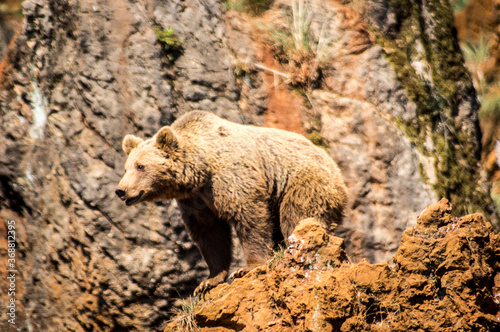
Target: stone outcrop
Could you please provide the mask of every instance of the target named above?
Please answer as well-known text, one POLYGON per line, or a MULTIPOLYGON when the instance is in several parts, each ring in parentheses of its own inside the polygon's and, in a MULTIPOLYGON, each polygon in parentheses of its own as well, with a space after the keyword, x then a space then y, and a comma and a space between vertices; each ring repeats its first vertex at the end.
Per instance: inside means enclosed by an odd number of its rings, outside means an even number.
MULTIPOLYGON (((168 316, 177 299, 187 296, 207 273, 200 254, 187 236, 174 201, 125 209, 113 192, 123 172, 125 157, 121 150, 121 140, 126 132, 149 137, 180 114, 195 108, 213 111, 226 117, 239 119, 236 87, 230 72, 231 59, 224 47, 222 14, 217 2, 175 2, 157 3, 118 1, 36 1, 24 1, 24 26, 6 60, 6 73, 0 80, 5 87, 2 91, 0 147, 1 220, 16 220, 18 239, 18 327, 49 331, 109 330, 122 328, 141 330, 159 326, 168 316), (164 30, 172 27, 183 40, 183 56, 177 59, 174 68, 166 55, 162 44, 157 41, 153 24, 164 30)), ((10 326, 1 324, 1 330, 10 326)))
POLYGON ((280 261, 272 266, 258 268, 242 278, 217 287, 205 295, 204 299, 175 318, 164 331, 178 331, 188 319, 202 331, 429 331, 493 331, 499 329, 500 301, 500 236, 494 233, 491 225, 478 214, 452 218, 450 203, 444 198, 438 203, 430 206, 418 217, 417 225, 406 230, 392 264, 383 263, 371 264, 365 261, 354 264, 347 259, 342 238, 328 236, 316 220, 307 218, 299 224, 290 238, 290 244, 280 261))

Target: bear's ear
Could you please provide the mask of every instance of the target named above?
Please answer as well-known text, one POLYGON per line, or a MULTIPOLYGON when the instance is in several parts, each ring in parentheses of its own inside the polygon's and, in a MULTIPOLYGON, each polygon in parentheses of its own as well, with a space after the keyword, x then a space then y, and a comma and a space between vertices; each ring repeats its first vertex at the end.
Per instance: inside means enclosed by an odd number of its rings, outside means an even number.
POLYGON ((122 144, 122 148, 127 155, 141 143, 144 141, 140 138, 133 135, 126 135, 123 140, 122 144))
POLYGON ((169 151, 174 150, 177 148, 178 144, 177 138, 172 130, 169 126, 165 126, 160 129, 156 135, 156 147, 161 150, 164 151, 169 151))

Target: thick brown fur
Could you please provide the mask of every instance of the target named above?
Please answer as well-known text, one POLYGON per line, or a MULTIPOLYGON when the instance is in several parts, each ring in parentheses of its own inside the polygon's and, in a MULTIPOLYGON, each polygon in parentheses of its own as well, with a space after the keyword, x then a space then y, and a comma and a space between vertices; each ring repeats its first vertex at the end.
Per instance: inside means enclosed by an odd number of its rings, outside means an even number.
POLYGON ((144 140, 128 134, 123 140, 123 149, 128 155, 125 167, 126 173, 117 188, 117 195, 129 205, 144 201, 176 199, 181 209, 183 220, 193 240, 198 246, 209 267, 210 277, 195 290, 195 294, 225 281, 232 258, 231 227, 235 229, 243 249, 247 265, 237 272, 239 276, 252 268, 265 263, 277 242, 288 237, 300 220, 315 216, 328 230, 332 230, 341 221, 346 203, 347 192, 339 168, 323 149, 317 147, 301 135, 281 130, 241 125, 224 120, 210 113, 196 111, 189 113, 180 118, 169 127, 164 127, 152 138, 144 140))

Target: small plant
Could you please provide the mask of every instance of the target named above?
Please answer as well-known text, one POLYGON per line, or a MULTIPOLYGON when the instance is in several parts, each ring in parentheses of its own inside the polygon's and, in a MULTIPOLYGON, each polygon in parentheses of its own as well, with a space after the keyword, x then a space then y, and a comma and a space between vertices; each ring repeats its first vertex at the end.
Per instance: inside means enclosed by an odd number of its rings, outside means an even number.
POLYGON ((182 50, 183 40, 178 37, 174 34, 174 29, 170 28, 166 30, 162 30, 162 28, 158 26, 154 26, 155 33, 158 41, 162 44, 164 49, 167 54, 169 61, 175 61, 180 55, 182 50))
POLYGON ((477 42, 465 42, 461 44, 461 48, 467 65, 471 70, 481 70, 482 68, 488 60, 490 56, 491 47, 490 40, 487 36, 482 35, 477 42), (474 68, 470 68, 471 65, 474 68))
POLYGON ((312 21, 314 14, 309 0, 292 0, 290 9, 280 16, 285 24, 264 24, 263 27, 268 35, 268 40, 274 48, 276 52, 276 57, 289 72, 290 82, 294 85, 309 86, 317 84, 321 77, 321 72, 322 68, 331 56, 333 39, 324 37, 327 30, 325 21, 318 36, 316 36, 311 28, 312 21))
POLYGON ((313 51, 311 46, 313 42, 312 39, 311 25, 312 17, 312 12, 310 7, 310 3, 304 0, 296 0, 292 2, 292 15, 288 17, 288 24, 290 29, 291 35, 293 42, 293 46, 296 50, 300 52, 304 52, 308 53, 313 51))
POLYGON ((489 38, 483 35, 475 42, 465 42, 461 44, 461 49, 463 53, 466 66, 472 74, 476 90, 477 90, 480 95, 485 93, 487 88, 485 74, 486 70, 490 56, 491 47, 489 38))
POLYGON ((286 248, 285 245, 281 244, 277 247, 277 248, 273 250, 273 254, 270 258, 267 263, 267 266, 271 269, 273 269, 277 267, 284 257, 284 253, 286 248))
POLYGON ((450 3, 454 12, 457 13, 463 10, 469 1, 470 0, 451 0, 450 3))
POLYGON ((496 83, 497 84, 487 85, 487 91, 483 92, 480 96, 481 105, 480 114, 481 118, 493 119, 498 120, 500 117, 500 84, 496 83))
POLYGON ((199 328, 194 317, 194 308, 198 303, 199 300, 196 298, 189 298, 182 301, 180 308, 176 308, 173 312, 175 315, 175 317, 171 319, 171 322, 175 323, 178 331, 183 332, 190 332, 199 331, 199 328))
POLYGON ((247 74, 251 72, 251 68, 248 65, 248 64, 243 61, 240 60, 235 57, 236 60, 235 60, 233 64, 234 68, 234 74, 238 77, 243 77, 247 74))
POLYGON ((471 73, 473 78, 475 88, 476 88, 481 105, 480 114, 481 118, 486 118, 496 120, 500 120, 500 82, 492 80, 488 80, 486 73, 491 57, 491 47, 490 40, 487 36, 483 35, 475 42, 470 42, 462 43, 461 47, 467 67, 471 73))
POLYGON ((311 46, 314 42, 312 40, 313 38, 311 30, 312 13, 310 9, 310 4, 304 0, 293 0, 291 6, 291 12, 285 12, 282 16, 285 20, 285 24, 281 26, 272 25, 265 27, 270 36, 270 41, 274 43, 277 49, 282 52, 285 59, 281 60, 290 60, 306 58, 314 52, 311 46))

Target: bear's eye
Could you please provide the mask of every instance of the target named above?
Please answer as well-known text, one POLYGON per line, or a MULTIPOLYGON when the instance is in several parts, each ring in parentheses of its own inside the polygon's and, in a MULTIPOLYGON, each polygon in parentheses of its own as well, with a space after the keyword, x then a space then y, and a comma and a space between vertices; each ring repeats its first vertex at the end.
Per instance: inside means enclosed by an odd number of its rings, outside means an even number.
POLYGON ((137 170, 144 170, 144 165, 137 165, 136 169, 137 167, 137 170))

